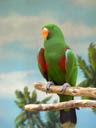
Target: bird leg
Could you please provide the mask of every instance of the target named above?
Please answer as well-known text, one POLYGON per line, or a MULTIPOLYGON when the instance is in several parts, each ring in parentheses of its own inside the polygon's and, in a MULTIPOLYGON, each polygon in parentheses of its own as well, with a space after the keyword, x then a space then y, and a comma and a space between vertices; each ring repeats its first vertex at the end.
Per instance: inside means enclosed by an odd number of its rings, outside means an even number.
POLYGON ((68 83, 64 83, 62 86, 62 91, 61 89, 62 94, 64 94, 64 90, 65 92, 66 88, 72 86, 68 83))
MULTIPOLYGON (((67 87, 71 87, 72 86, 68 83, 64 83, 62 86, 62 91, 61 89, 62 94, 64 94, 64 90, 65 91, 67 87)), ((79 110, 79 108, 77 108, 75 109, 79 110)))
POLYGON ((46 87, 46 94, 49 89, 51 85, 54 85, 54 82, 52 81, 48 81, 46 87))

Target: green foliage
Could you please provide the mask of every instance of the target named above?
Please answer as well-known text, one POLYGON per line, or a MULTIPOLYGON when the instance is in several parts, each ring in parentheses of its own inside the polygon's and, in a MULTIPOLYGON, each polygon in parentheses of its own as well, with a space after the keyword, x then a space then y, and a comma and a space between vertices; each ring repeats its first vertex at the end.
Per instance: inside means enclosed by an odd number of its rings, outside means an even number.
MULTIPOLYGON (((16 128, 62 128, 62 126, 60 124, 60 119, 59 115, 60 117, 59 111, 51 111, 45 112, 45 120, 43 121, 41 117, 40 112, 29 112, 24 110, 24 105, 29 104, 36 104, 47 103, 51 98, 51 96, 47 97, 40 101, 38 101, 37 96, 36 90, 35 92, 34 90, 30 96, 30 91, 29 93, 27 86, 26 88, 25 86, 24 91, 22 91, 16 90, 15 95, 16 93, 17 100, 15 102, 20 109, 21 109, 21 113, 17 116, 15 120, 16 126, 16 128)), ((53 103, 55 103, 58 101, 56 100, 55 99, 53 103)))
POLYGON ((33 91, 32 94, 31 99, 31 103, 33 103, 37 102, 37 95, 36 91, 33 91))
POLYGON ((45 124, 45 128, 63 128, 60 123, 60 115, 59 111, 50 111, 46 112, 46 118, 47 120, 45 124))
POLYGON ((42 104, 47 102, 53 97, 50 96, 48 97, 47 97, 40 101, 42 102, 39 103, 43 103, 42 104))
POLYGON ((96 49, 94 44, 92 43, 91 43, 88 50, 89 51, 88 55, 90 64, 92 68, 92 70, 96 72, 96 49))
POLYGON ((78 60, 79 66, 83 72, 85 77, 89 79, 93 78, 92 77, 92 75, 90 69, 87 65, 85 60, 84 60, 79 56, 78 55, 78 60))
POLYGON ((96 49, 94 44, 92 43, 91 43, 88 49, 88 54, 89 64, 87 64, 85 60, 82 59, 82 57, 78 56, 78 61, 80 69, 82 70, 85 77, 85 80, 81 82, 78 86, 89 87, 87 86, 96 87, 96 49))
POLYGON ((59 114, 60 116, 59 111, 48 111, 47 113, 46 111, 46 116, 47 120, 46 124, 46 128, 56 128, 56 124, 60 122, 59 114))
MULTIPOLYGON (((62 128, 62 126, 60 124, 60 112, 58 111, 47 111, 46 114, 46 119, 45 128, 62 128)), ((54 100, 53 103, 57 103, 57 100, 54 100)))
POLYGON ((41 119, 40 114, 40 112, 29 112, 24 110, 24 105, 29 104, 34 104, 47 103, 51 98, 50 96, 45 98, 41 101, 38 101, 37 99, 37 95, 36 91, 33 91, 31 96, 30 93, 30 91, 29 93, 27 86, 26 88, 25 86, 24 91, 25 92, 17 90, 15 92, 17 99, 15 102, 20 109, 21 109, 21 113, 17 116, 15 120, 16 126, 16 128, 35 128, 37 126, 39 128, 44 128, 45 126, 45 125, 41 119))
MULTIPOLYGON (((78 56, 78 61, 80 69, 82 70, 85 77, 85 80, 81 82, 78 86, 86 87, 90 87, 88 86, 92 87, 96 87, 96 48, 94 44, 95 43, 91 43, 89 46, 88 51, 88 60, 89 58, 88 65, 85 60, 82 59, 82 57, 78 56)), ((82 98, 85 99, 94 99, 96 98, 84 97, 82 98)), ((95 112, 96 112, 95 108, 94 111, 95 112)))
POLYGON ((62 127, 60 123, 57 123, 56 126, 56 128, 64 128, 63 125, 62 127))
POLYGON ((89 83, 89 81, 87 80, 82 81, 79 85, 79 86, 83 87, 81 86, 85 87, 88 87, 89 83))
POLYGON ((29 102, 30 99, 30 95, 29 97, 30 92, 29 94, 28 89, 26 86, 24 89, 24 100, 27 105, 30 101, 29 102))
POLYGON ((16 90, 15 92, 16 96, 19 100, 23 102, 24 100, 24 94, 20 91, 16 90))

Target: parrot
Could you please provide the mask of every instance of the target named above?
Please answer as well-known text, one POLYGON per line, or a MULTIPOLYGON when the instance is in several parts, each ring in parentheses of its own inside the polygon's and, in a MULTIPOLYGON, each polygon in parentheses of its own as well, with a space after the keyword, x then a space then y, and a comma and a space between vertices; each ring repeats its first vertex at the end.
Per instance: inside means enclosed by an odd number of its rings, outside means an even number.
MULTIPOLYGON (((44 47, 39 49, 39 51, 37 55, 38 66, 41 73, 44 78, 46 79, 47 83, 46 88, 46 92, 47 92, 51 85, 62 85, 62 94, 58 94, 58 95, 60 98, 60 102, 69 101, 69 100, 73 100, 73 96, 66 95, 62 95, 67 87, 70 86, 76 86, 77 77, 78 71, 77 61, 75 56, 72 50, 68 45, 65 40, 64 37, 62 30, 55 24, 45 24, 42 28, 42 34, 44 41, 44 47)), ((76 111, 75 108, 71 108, 69 109, 67 108, 63 110, 60 110, 60 120, 61 124, 65 125, 69 123, 71 127, 76 125, 77 121, 76 111)))

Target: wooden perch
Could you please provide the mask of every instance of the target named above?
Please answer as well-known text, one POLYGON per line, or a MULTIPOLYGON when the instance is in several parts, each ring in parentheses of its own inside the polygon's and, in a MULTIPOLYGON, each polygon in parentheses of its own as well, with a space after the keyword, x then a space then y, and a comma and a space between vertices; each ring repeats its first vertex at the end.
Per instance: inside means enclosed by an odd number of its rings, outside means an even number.
POLYGON ((74 108, 85 107, 96 108, 96 101, 94 100, 70 100, 72 101, 58 103, 52 104, 33 104, 25 105, 25 110, 32 111, 40 111, 55 110, 61 110, 65 108, 74 108))
MULTIPOLYGON (((64 95, 79 96, 83 96, 92 97, 96 98, 96 88, 86 87, 87 88, 81 87, 67 87, 64 93, 64 95)), ((62 90, 61 92, 62 89, 62 86, 58 85, 59 86, 55 85, 52 85, 48 91, 48 93, 51 93, 62 94, 62 90)), ((35 86, 33 86, 37 89, 45 92, 46 90, 46 84, 39 82, 34 83, 35 86)))
MULTIPOLYGON (((32 111, 40 111, 55 110, 61 110, 67 108, 74 108, 85 107, 96 108, 96 101, 94 100, 73 100, 65 102, 64 102, 53 104, 33 104, 25 105, 25 110, 32 111)), ((67 87, 64 93, 64 95, 79 96, 85 96, 92 97, 96 98, 96 88, 86 87, 88 88, 78 87, 67 87)), ((48 93, 51 93, 62 94, 62 86, 60 85, 61 86, 57 85, 59 86, 55 85, 52 85, 48 91, 48 93)), ((35 84, 35 88, 42 91, 46 92, 46 84, 40 82, 36 82, 35 84)))

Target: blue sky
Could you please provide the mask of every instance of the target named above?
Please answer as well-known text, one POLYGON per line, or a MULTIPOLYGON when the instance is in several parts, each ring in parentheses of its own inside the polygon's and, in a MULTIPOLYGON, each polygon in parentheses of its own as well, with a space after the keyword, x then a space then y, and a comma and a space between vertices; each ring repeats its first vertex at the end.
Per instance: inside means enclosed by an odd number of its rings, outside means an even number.
MULTIPOLYGON (((52 1, 42 0, 42 2, 38 0, 32 1, 34 0, 2 0, 4 1, 0 1, 0 83, 2 83, 0 86, 1 93, 0 97, 5 97, 5 93, 12 93, 11 97, 13 97, 13 93, 16 89, 17 88, 22 89, 25 85, 29 85, 29 81, 28 81, 30 78, 30 86, 34 85, 31 82, 34 77, 34 81, 43 80, 43 79, 40 74, 37 65, 37 57, 36 59, 38 48, 39 48, 43 46, 43 40, 41 32, 42 28, 43 25, 47 23, 54 23, 58 25, 62 30, 64 32, 64 36, 66 41, 74 51, 76 55, 80 55, 87 60, 87 53, 88 47, 90 42, 95 42, 96 40, 96 11, 95 7, 96 3, 95 0, 90 1, 88 0, 82 1, 84 0, 65 0, 61 1, 55 0, 52 1), (5 90, 8 89, 7 91, 5 90)), ((82 74, 79 78, 78 76, 78 81, 80 82, 82 74)), ((81 74, 80 70, 78 74, 81 74)))
MULTIPOLYGON (((38 81, 44 81, 38 69, 37 64, 37 59, 36 59, 38 48, 43 46, 43 40, 41 32, 42 28, 43 25, 47 23, 54 23, 58 25, 62 30, 66 41, 74 51, 76 55, 80 55, 85 59, 87 60, 87 53, 90 42, 92 42, 96 43, 96 1, 94 0, 60 0, 5 0, 0 0, 0 98, 7 98, 11 99, 15 97, 14 91, 17 89, 21 90, 25 87, 23 86, 28 86, 32 92, 33 88, 33 82, 38 81)), ((79 71, 78 80, 79 83, 83 78, 83 74, 79 71)), ((41 96, 39 91, 38 94, 40 99, 41 98, 46 95, 42 94, 41 96)))

